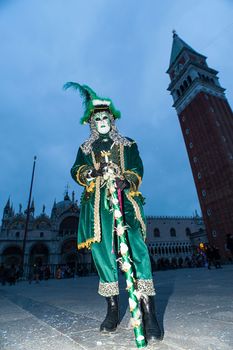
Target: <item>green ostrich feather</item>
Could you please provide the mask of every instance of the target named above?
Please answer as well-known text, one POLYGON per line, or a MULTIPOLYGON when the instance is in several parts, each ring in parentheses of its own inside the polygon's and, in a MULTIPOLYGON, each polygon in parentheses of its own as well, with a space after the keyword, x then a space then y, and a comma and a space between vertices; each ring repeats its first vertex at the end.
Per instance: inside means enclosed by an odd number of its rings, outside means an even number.
POLYGON ((88 122, 93 112, 98 109, 97 106, 93 105, 93 100, 96 99, 110 102, 109 106, 103 106, 104 109, 108 109, 113 115, 115 119, 119 119, 121 115, 120 113, 121 112, 116 109, 111 100, 112 99, 106 98, 100 98, 89 86, 85 85, 81 85, 78 83, 72 82, 68 82, 62 87, 66 90, 70 88, 73 88, 74 90, 78 90, 80 94, 83 99, 83 104, 85 108, 84 114, 80 121, 81 124, 84 124, 88 122))

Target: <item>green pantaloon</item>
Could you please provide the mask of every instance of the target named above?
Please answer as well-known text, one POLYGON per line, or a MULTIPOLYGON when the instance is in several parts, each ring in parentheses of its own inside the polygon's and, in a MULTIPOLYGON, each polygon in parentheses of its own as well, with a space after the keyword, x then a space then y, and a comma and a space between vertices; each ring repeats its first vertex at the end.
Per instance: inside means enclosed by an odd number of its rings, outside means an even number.
MULTIPOLYGON (((115 239, 113 234, 114 230, 110 231, 108 225, 104 228, 102 224, 102 238, 100 243, 93 243, 91 248, 92 252, 92 256, 100 279, 99 288, 99 294, 106 297, 119 294, 117 260, 116 262, 118 250, 114 243, 115 239)), ((148 295, 155 295, 153 284, 150 259, 147 247, 143 239, 140 229, 136 229, 129 228, 127 231, 127 236, 130 249, 130 253, 135 273, 136 283, 136 289, 148 295)), ((104 210, 105 219, 110 216, 109 211, 104 210)))

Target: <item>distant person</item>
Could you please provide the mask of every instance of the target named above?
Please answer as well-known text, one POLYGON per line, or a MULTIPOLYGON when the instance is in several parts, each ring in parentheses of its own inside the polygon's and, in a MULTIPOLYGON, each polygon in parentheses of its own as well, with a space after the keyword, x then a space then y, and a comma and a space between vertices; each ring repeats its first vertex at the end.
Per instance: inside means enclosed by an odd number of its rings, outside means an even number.
POLYGON ((59 266, 56 271, 56 279, 61 279, 62 277, 62 271, 60 267, 61 266, 59 266))
POLYGON ((39 279, 40 273, 39 265, 38 267, 35 263, 33 270, 33 278, 35 281, 35 283, 39 283, 39 279))
POLYGON ((44 279, 47 280, 50 278, 51 270, 50 272, 50 267, 47 265, 44 270, 44 279))
POLYGON ((6 282, 6 269, 3 264, 0 266, 0 283, 4 286, 6 282))
POLYGON ((14 264, 12 264, 8 271, 8 282, 10 286, 15 285, 16 281, 16 269, 14 264))
POLYGON ((221 265, 221 257, 220 255, 219 248, 218 248, 215 246, 213 246, 213 259, 215 268, 219 268, 223 267, 221 265))
POLYGON ((207 266, 210 271, 212 265, 214 265, 214 263, 213 248, 208 244, 206 244, 205 246, 205 250, 207 261, 208 266, 207 264, 207 266))

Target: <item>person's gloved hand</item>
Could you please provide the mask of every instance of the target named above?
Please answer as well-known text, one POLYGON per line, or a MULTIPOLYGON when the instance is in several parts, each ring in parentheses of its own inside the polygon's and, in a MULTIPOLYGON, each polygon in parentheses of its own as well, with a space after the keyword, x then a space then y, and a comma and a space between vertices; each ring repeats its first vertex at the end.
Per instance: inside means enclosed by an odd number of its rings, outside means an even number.
POLYGON ((99 169, 95 169, 95 168, 88 173, 88 178, 94 178, 99 176, 103 176, 103 175, 105 171, 105 169, 107 165, 107 163, 102 163, 101 162, 100 167, 99 169))
POLYGON ((130 183, 125 179, 116 178, 116 182, 117 188, 121 190, 122 191, 125 189, 130 188, 130 183))

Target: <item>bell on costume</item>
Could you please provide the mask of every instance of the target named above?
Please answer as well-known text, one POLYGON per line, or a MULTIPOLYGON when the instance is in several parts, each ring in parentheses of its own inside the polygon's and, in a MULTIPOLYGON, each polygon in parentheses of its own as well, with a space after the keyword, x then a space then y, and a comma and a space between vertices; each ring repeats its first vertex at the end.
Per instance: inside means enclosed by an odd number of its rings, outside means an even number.
POLYGON ((100 327, 100 331, 103 332, 113 332, 116 330, 117 326, 119 323, 119 300, 118 295, 114 295, 116 296, 106 297, 107 305, 107 314, 105 318, 100 327))

